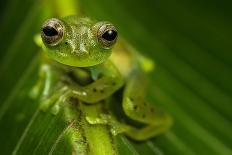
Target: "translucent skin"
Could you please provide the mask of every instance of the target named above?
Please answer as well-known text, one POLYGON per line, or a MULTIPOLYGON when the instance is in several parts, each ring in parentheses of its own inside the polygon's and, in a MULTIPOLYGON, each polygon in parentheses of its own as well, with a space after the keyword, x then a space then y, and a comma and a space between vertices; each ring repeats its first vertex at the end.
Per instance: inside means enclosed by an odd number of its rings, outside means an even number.
MULTIPOLYGON (((41 67, 40 74, 40 79, 31 92, 35 96, 41 92, 42 92, 42 99, 41 109, 45 111, 52 106, 56 107, 54 114, 59 113, 59 104, 62 104, 63 99, 71 98, 75 98, 87 104, 95 105, 103 100, 108 98, 113 95, 116 91, 124 86, 124 90, 122 102, 122 107, 126 115, 133 120, 145 124, 144 128, 137 128, 128 124, 125 124, 118 121, 111 115, 102 113, 97 116, 86 116, 86 121, 90 124, 105 124, 111 126, 111 134, 116 135, 123 132, 132 139, 140 141, 156 136, 168 130, 172 123, 171 117, 166 113, 157 109, 150 104, 144 101, 146 86, 146 73, 152 71, 153 67, 153 62, 140 54, 123 41, 117 42, 113 50, 113 55, 111 48, 106 49, 102 47, 97 38, 98 24, 99 22, 93 21, 88 18, 79 18, 75 16, 70 16, 61 20, 65 30, 65 33, 61 42, 55 46, 50 46, 40 40, 42 38, 37 38, 37 44, 41 45, 45 54, 41 67), (71 72, 79 81, 87 81, 90 77, 93 81, 83 86, 79 84, 69 76, 71 72)), ((107 22, 100 22, 103 23, 109 23, 107 22)))

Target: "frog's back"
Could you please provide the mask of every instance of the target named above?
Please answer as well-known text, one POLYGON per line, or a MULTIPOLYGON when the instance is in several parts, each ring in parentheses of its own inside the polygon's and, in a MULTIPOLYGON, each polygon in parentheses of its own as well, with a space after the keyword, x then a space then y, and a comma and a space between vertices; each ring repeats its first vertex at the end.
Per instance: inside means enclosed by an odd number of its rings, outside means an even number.
POLYGON ((113 48, 112 54, 110 58, 112 62, 113 62, 120 72, 125 79, 126 79, 131 76, 132 73, 137 72, 141 72, 139 71, 145 72, 147 73, 152 71, 154 68, 154 62, 151 60, 147 58, 142 55, 123 40, 120 40, 120 38, 113 48))

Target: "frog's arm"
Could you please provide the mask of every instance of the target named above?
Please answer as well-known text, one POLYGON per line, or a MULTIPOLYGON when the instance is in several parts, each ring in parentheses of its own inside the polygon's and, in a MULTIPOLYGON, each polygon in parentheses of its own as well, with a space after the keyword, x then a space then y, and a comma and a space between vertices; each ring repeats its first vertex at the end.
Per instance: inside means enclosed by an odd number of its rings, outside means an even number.
POLYGON ((118 121, 110 115, 106 114, 102 114, 98 117, 92 118, 94 117, 86 117, 87 121, 91 124, 105 124, 111 126, 111 131, 113 135, 117 135, 119 133, 124 133, 130 138, 138 141, 145 140, 149 138, 153 137, 165 132, 169 129, 172 124, 172 119, 168 114, 163 111, 160 110, 145 102, 144 100, 146 84, 145 83, 145 79, 144 75, 136 73, 128 82, 125 88, 123 98, 123 109, 128 117, 134 120, 145 124, 145 126, 141 128, 137 128, 128 124, 125 124, 118 121))
MULTIPOLYGON (((49 107, 53 106, 52 107, 51 109, 53 114, 57 114, 59 111, 60 104, 64 102, 66 100, 72 98, 76 98, 87 103, 95 103, 108 97, 122 86, 123 82, 123 80, 121 76, 118 72, 114 65, 110 62, 106 62, 106 63, 99 66, 96 67, 98 68, 93 68, 93 72, 98 72, 102 74, 102 76, 98 79, 92 83, 86 86, 82 86, 78 85, 74 82, 73 82, 68 78, 63 77, 62 79, 66 84, 64 85, 62 84, 58 87, 53 92, 49 97, 45 97, 41 102, 41 110, 46 111, 49 107)), ((51 70, 47 70, 45 73, 49 75, 44 77, 44 78, 47 83, 45 81, 45 88, 50 86, 50 85, 55 82, 51 82, 54 81, 55 77, 60 77, 54 73, 55 70, 51 68, 51 70)), ((46 88, 42 91, 45 92, 46 88)), ((53 66, 49 66, 47 67, 51 67, 53 66)), ((43 79, 39 79, 39 81, 41 80, 43 79)))
POLYGON ((139 141, 145 140, 149 138, 153 137, 165 132, 169 129, 172 124, 172 118, 166 113, 156 108, 149 104, 144 101, 145 91, 146 86, 145 81, 145 76, 141 73, 136 73, 128 82, 125 88, 123 96, 123 109, 128 117, 134 120, 145 124, 145 126, 141 128, 137 128, 128 124, 125 124, 118 121, 110 115, 106 114, 102 114, 98 117, 86 117, 87 121, 91 124, 103 124, 111 126, 111 131, 113 135, 120 133, 124 133, 132 139, 139 141))
POLYGON ((108 97, 111 95, 123 85, 123 79, 121 75, 117 69, 112 62, 108 61, 103 64, 101 64, 90 69, 93 75, 99 72, 99 75, 101 75, 101 77, 92 83, 86 86, 81 87, 74 84, 72 84, 69 86, 71 91, 70 92, 70 96, 75 97, 87 103, 95 103, 108 97))

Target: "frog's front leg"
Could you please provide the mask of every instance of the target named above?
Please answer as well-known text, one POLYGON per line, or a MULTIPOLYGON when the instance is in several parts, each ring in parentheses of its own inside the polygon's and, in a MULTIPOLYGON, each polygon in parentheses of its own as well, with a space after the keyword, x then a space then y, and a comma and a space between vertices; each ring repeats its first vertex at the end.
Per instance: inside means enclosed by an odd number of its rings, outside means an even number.
POLYGON ((39 70, 39 74, 37 83, 33 86, 32 90, 31 90, 29 95, 33 98, 36 98, 40 96, 40 99, 48 97, 52 90, 56 84, 60 76, 58 71, 50 64, 46 63, 41 63, 39 70))
POLYGON ((40 106, 40 108, 44 111, 45 111, 54 103, 60 101, 61 97, 62 99, 64 95, 68 96, 64 93, 67 92, 68 87, 66 87, 61 81, 60 83, 61 72, 51 64, 49 63, 41 63, 39 70, 39 77, 37 82, 33 87, 29 94, 32 98, 39 98, 40 106))
POLYGON ((111 95, 123 85, 123 80, 120 74, 115 66, 110 62, 106 62, 106 63, 101 65, 97 67, 95 71, 100 72, 100 74, 99 74, 101 77, 92 83, 86 86, 80 86, 73 84, 70 85, 70 96, 78 98, 78 99, 87 103, 96 103, 110 96, 111 95))
POLYGON ((32 88, 30 92, 29 91, 29 95, 31 98, 35 98, 39 97, 39 96, 41 92, 44 87, 46 79, 46 71, 48 67, 46 64, 42 64, 44 65, 40 65, 39 70, 38 78, 39 78, 36 83, 32 88))
POLYGON ((152 137, 160 134, 164 132, 168 129, 169 129, 172 123, 172 118, 166 113, 156 108, 144 101, 146 85, 146 76, 142 73, 135 73, 135 75, 130 79, 129 79, 127 84, 126 85, 123 96, 123 108, 127 116, 136 121, 146 124, 145 127, 139 128, 130 128, 132 129, 128 131, 127 130, 126 135, 133 139, 138 140, 145 140, 152 137))

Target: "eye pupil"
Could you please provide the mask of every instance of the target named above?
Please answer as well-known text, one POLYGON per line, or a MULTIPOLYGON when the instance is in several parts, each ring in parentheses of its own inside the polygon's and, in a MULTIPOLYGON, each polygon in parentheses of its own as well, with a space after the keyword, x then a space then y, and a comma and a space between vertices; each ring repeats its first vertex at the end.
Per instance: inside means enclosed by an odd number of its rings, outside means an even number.
POLYGON ((46 36, 50 36, 50 37, 58 35, 58 31, 54 28, 50 26, 47 26, 43 28, 43 32, 46 36))
POLYGON ((108 41, 113 41, 117 36, 117 32, 113 30, 109 30, 105 32, 102 36, 102 38, 103 38, 108 41))

